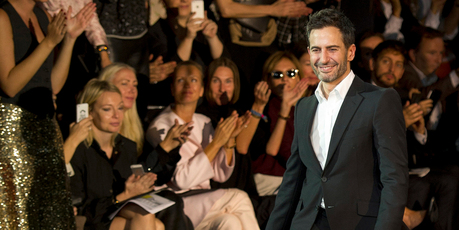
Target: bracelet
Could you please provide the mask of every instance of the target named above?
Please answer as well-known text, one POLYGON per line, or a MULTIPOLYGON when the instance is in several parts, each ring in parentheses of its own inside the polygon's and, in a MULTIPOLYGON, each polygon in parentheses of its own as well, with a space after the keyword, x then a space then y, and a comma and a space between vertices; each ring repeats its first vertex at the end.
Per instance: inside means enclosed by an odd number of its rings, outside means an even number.
POLYGON ((279 113, 278 117, 279 115, 279 119, 280 118, 287 121, 288 120, 290 119, 290 116, 285 117, 283 116, 279 113))
POLYGON ((109 50, 108 46, 104 45, 100 45, 96 47, 95 52, 98 53, 105 52, 109 52, 109 50))
POLYGON ((252 109, 250 111, 252 116, 256 118, 261 118, 266 122, 268 122, 268 120, 267 116, 264 115, 259 113, 256 111, 252 109))

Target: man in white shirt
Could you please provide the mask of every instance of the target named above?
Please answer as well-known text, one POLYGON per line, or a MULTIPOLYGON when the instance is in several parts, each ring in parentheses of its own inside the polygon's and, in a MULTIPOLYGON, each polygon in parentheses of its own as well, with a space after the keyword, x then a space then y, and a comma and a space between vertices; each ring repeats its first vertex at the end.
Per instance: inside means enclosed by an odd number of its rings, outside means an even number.
POLYGON ((391 229, 402 229, 403 224, 402 220, 408 188, 408 176, 405 129, 401 103, 393 103, 401 100, 394 89, 384 89, 365 83, 353 74, 349 64, 354 58, 355 53, 354 36, 354 27, 348 18, 341 12, 330 9, 325 9, 313 15, 308 23, 309 51, 314 71, 321 81, 314 95, 300 100, 296 106, 295 117, 295 133, 292 145, 292 154, 287 164, 287 168, 267 229, 391 229))

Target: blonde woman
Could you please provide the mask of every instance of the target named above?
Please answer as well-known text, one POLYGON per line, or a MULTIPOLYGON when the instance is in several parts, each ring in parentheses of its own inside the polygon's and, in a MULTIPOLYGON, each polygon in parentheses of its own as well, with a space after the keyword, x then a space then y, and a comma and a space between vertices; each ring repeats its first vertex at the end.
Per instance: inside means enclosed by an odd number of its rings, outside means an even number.
POLYGON ((117 87, 108 82, 94 79, 88 82, 79 98, 79 103, 88 103, 89 113, 93 118, 93 125, 85 140, 78 145, 71 161, 75 174, 70 178, 72 195, 83 200, 80 209, 81 214, 88 217, 84 227, 96 229, 125 229, 129 223, 130 229, 149 229, 153 230, 164 229, 163 224, 151 214, 134 204, 125 205, 112 221, 107 217, 116 208, 118 203, 150 191, 154 188, 154 184, 156 180, 156 174, 149 172, 142 176, 137 176, 131 173, 130 165, 135 164, 137 160, 135 143, 119 134, 124 115, 124 105, 121 94, 117 87))
POLYGON ((99 79, 111 82, 120 90, 123 99, 125 112, 124 113, 124 121, 119 133, 133 141, 137 143, 137 152, 139 156, 142 151, 144 139, 144 133, 140 119, 137 110, 136 100, 138 95, 137 87, 138 83, 135 71, 133 68, 126 64, 122 63, 113 63, 103 69, 99 76, 99 79))

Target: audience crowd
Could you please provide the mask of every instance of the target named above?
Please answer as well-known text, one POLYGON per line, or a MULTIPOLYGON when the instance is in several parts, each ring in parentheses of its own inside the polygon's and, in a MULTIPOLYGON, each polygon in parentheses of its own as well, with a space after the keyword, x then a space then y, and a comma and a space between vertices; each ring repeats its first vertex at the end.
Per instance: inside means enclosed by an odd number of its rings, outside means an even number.
MULTIPOLYGON (((347 14, 357 28, 356 57, 351 64, 355 75, 368 83, 385 88, 394 88, 401 97, 392 104, 401 103, 406 124, 410 174, 408 199, 403 220, 409 229, 459 229, 459 0, 380 0, 360 1, 338 0, 285 0, 235 1, 228 0, 204 1, 204 18, 195 17, 192 0, 107 1, 97 0, 39 0, 33 9, 40 18, 31 20, 27 25, 34 39, 52 44, 45 56, 24 50, 26 58, 14 61, 12 35, 0 35, 0 51, 13 57, 0 59, 0 102, 18 104, 31 112, 48 116, 53 110, 36 106, 41 97, 55 97, 55 115, 64 139, 63 152, 68 175, 67 182, 76 216, 84 217, 84 229, 238 229, 253 230, 265 228, 288 162, 295 127, 293 122, 296 102, 302 97, 313 96, 319 82, 311 66, 305 29, 310 14, 325 8, 336 8, 347 14), (158 194, 176 202, 173 206, 153 215, 133 203, 123 207, 113 219, 107 217, 125 201, 157 189, 158 194), (39 88, 41 82, 50 79, 30 78, 37 72, 47 72, 39 67, 43 62, 61 77, 51 74, 52 88, 49 92, 35 91, 33 96, 21 91, 22 87, 39 88), (61 25, 68 18, 76 20, 84 17, 85 33, 61 25), (88 117, 76 123, 76 107, 77 103, 88 103, 88 117), (141 164, 145 172, 143 176, 133 175, 130 166, 134 164, 141 164), (20 85, 7 81, 12 74, 23 74, 20 85), (45 12, 51 22, 47 30, 39 26, 46 21, 45 12), (52 63, 53 47, 61 56, 52 63), (17 93, 32 98, 15 97, 17 93)), ((5 20, 10 16, 11 27, 25 27, 12 20, 20 20, 22 15, 18 6, 23 0, 1 0, 0 7, 0 26, 5 29, 5 20)), ((24 42, 15 37, 14 42, 24 42)))

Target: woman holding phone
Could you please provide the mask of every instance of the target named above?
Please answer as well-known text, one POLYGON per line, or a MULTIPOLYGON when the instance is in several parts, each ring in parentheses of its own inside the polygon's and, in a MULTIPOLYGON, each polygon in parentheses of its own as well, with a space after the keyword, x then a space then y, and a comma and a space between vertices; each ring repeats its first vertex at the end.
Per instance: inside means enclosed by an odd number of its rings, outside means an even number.
POLYGON ((79 103, 88 103, 89 113, 93 118, 93 127, 84 141, 78 145, 70 162, 74 170, 74 174, 70 179, 73 198, 81 198, 82 202, 78 211, 88 219, 84 227, 94 229, 125 229, 128 222, 130 229, 164 229, 163 224, 151 214, 134 204, 129 204, 123 207, 112 221, 107 216, 117 209, 119 203, 153 190, 157 175, 149 172, 142 176, 132 175, 130 166, 137 163, 136 144, 118 133, 124 119, 124 104, 120 92, 117 87, 108 82, 92 79, 85 87, 79 99, 79 103))

